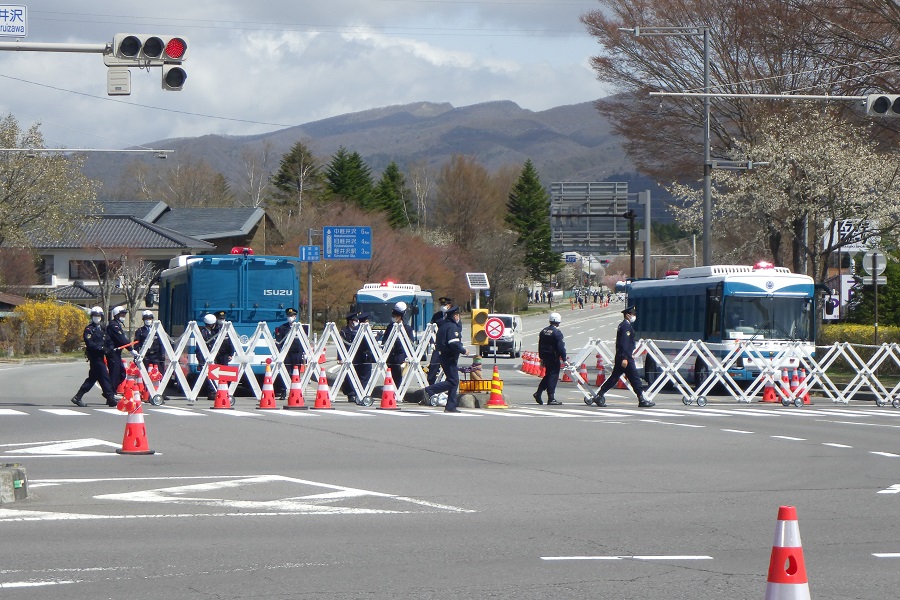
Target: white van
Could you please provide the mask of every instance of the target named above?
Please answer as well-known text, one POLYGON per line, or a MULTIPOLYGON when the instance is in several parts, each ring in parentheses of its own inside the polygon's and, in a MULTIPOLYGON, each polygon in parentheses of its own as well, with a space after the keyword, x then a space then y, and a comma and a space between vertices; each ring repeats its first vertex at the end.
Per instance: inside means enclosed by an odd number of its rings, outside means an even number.
POLYGON ((487 318, 499 318, 504 324, 504 333, 502 337, 496 340, 489 340, 489 344, 485 345, 481 347, 481 356, 486 357, 494 353, 496 347, 496 355, 505 354, 512 358, 521 356, 523 340, 523 324, 520 316, 511 314, 489 314, 487 318))

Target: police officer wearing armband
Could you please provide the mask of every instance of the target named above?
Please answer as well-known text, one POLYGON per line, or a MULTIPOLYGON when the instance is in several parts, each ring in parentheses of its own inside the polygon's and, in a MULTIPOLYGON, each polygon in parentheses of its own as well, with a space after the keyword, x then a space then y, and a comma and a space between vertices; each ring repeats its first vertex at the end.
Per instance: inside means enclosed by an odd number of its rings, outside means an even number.
MULTIPOLYGON (((349 350, 353 342, 358 330, 359 321, 357 312, 353 311, 346 315, 346 325, 339 331, 339 335, 344 344, 345 349, 349 350)), ((352 385, 350 377, 345 377, 341 386, 341 392, 345 394, 349 402, 356 403, 356 397, 354 389, 352 385)), ((352 361, 353 356, 348 356, 348 360, 352 361)))
MULTIPOLYGON (((399 332, 398 337, 388 353, 386 360, 387 365, 390 370, 392 381, 398 389, 402 381, 403 373, 403 367, 407 358, 407 354, 403 346, 399 332)), ((393 330, 397 329, 405 331, 408 340, 412 341, 413 337, 413 333, 411 328, 408 324, 404 322, 405 313, 408 308, 406 302, 397 302, 394 306, 391 313, 392 322, 386 328, 382 338, 383 343, 386 343, 391 335, 393 330)))
POLYGON ((605 393, 614 386, 621 376, 625 375, 636 394, 639 402, 639 407, 650 407, 655 406, 655 402, 645 400, 643 396, 643 389, 633 356, 636 348, 635 334, 632 325, 636 319, 636 308, 632 306, 623 310, 623 321, 619 324, 616 337, 614 365, 613 370, 593 398, 593 402, 600 407, 606 406, 605 393))
POLYGON ((549 315, 549 325, 540 331, 538 339, 538 354, 545 372, 533 397, 538 404, 543 404, 541 397, 542 392, 546 390, 549 405, 559 405, 563 404, 555 399, 555 393, 559 377, 560 363, 567 361, 567 356, 563 333, 558 329, 561 322, 561 314, 554 312, 549 315))
MULTIPOLYGON (((288 371, 288 373, 292 375, 294 367, 300 368, 305 362, 305 356, 303 348, 298 335, 294 337, 284 358, 284 364, 288 371)), ((285 309, 286 321, 274 329, 274 338, 279 350, 284 350, 284 344, 296 321, 298 313, 297 309, 291 308, 285 309)), ((287 387, 282 378, 278 377, 275 380, 274 386, 279 393, 282 401, 286 398, 287 387)))
MULTIPOLYGON (((448 297, 440 297, 438 301, 440 305, 440 310, 436 311, 432 317, 430 323, 435 324, 439 327, 445 320, 447 311, 452 307, 452 299, 448 297)), ((427 373, 427 381, 429 385, 433 385, 437 379, 440 362, 440 357, 436 345, 430 358, 427 373)))
POLYGON ((149 343, 147 342, 154 320, 154 313, 149 310, 145 310, 142 314, 143 325, 136 330, 133 348, 133 353, 139 353, 144 350, 143 365, 148 368, 152 365, 156 365, 158 369, 163 370, 164 362, 162 346, 158 332, 149 343))
POLYGON ((448 396, 445 412, 452 413, 459 412, 457 405, 457 394, 459 382, 458 361, 460 355, 469 355, 461 339, 460 310, 458 306, 453 306, 447 310, 445 319, 438 331, 436 341, 436 349, 440 357, 440 365, 444 372, 445 377, 443 381, 426 386, 423 390, 427 397, 446 391, 448 396))
POLYGON ((117 402, 115 398, 114 391, 110 384, 109 373, 105 360, 109 345, 109 340, 105 328, 102 324, 104 312, 100 306, 93 306, 90 311, 91 321, 84 329, 83 338, 85 345, 85 351, 89 364, 89 374, 70 401, 80 407, 85 407, 82 397, 93 387, 95 383, 100 385, 104 397, 108 406, 116 406, 117 402))
POLYGON ((124 331, 124 320, 127 314, 127 309, 121 306, 115 306, 111 312, 111 318, 107 325, 106 330, 109 341, 109 348, 107 354, 107 360, 110 380, 110 384, 113 390, 116 391, 125 379, 125 374, 122 363, 122 355, 123 347, 129 345, 129 341, 124 331))

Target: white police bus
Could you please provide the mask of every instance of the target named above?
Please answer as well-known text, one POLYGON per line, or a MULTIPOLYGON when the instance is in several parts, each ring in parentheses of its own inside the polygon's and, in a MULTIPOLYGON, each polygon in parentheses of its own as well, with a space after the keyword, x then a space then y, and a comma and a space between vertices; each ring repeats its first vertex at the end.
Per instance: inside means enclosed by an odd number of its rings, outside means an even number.
MULTIPOLYGON (((799 342, 805 346, 803 350, 813 355, 815 348, 815 286, 812 277, 791 273, 789 269, 762 262, 752 266, 727 265, 684 268, 677 275, 658 280, 635 280, 627 286, 628 304, 636 306, 638 318, 633 327, 640 338, 652 340, 670 360, 680 352, 689 340, 703 341, 716 356, 723 357, 734 349, 736 339, 750 343, 761 353, 742 357, 728 373, 736 381, 750 381, 759 376, 762 367, 759 357, 778 352, 788 343, 799 342)), ((698 385, 709 376, 709 367, 700 357, 684 366, 681 374, 698 385)), ((661 371, 656 361, 648 355, 644 365, 645 377, 650 385, 657 379, 661 371)))

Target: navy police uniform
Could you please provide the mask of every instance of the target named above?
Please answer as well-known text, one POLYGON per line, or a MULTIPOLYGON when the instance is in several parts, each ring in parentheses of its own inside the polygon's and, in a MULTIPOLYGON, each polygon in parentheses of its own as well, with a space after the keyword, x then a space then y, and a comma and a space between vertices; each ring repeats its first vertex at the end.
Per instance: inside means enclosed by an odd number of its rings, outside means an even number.
MULTIPOLYGON (((349 350, 354 340, 358 327, 358 312, 352 312, 346 315, 346 326, 339 331, 339 335, 344 344, 345 349, 349 350)), ((349 377, 345 377, 341 386, 341 392, 347 396, 349 402, 356 402, 355 392, 349 377)), ((352 363, 352 357, 349 357, 351 361, 352 363)))
POLYGON ((116 391, 125 379, 125 374, 122 363, 122 356, 123 346, 127 346, 129 342, 128 338, 125 334, 122 322, 118 315, 125 314, 125 310, 121 308, 116 308, 116 313, 106 326, 106 330, 109 341, 109 347, 107 355, 107 359, 110 383, 112 389, 116 391))
MULTIPOLYGON (((116 401, 109 377, 109 372, 105 360, 109 346, 109 339, 104 326, 100 323, 95 323, 93 321, 84 328, 83 337, 85 345, 85 351, 89 365, 89 374, 71 400, 76 406, 85 407, 82 397, 97 383, 101 387, 102 393, 108 406, 116 406, 116 401)), ((101 309, 99 316, 103 314, 101 309)))
POLYGON ((458 321, 459 307, 455 306, 447 310, 445 319, 438 330, 436 340, 436 350, 440 357, 440 365, 444 372, 445 377, 443 381, 426 386, 424 390, 427 397, 446 391, 448 396, 445 412, 459 412, 457 406, 457 394, 459 382, 458 360, 460 355, 467 355, 468 353, 461 339, 461 326, 458 321))
POLYGON ((148 368, 152 363, 162 370, 164 363, 162 345, 158 334, 148 343, 148 339, 152 326, 152 322, 151 325, 143 325, 135 331, 134 349, 137 353, 144 349, 144 356, 143 360, 144 366, 148 368))
MULTIPOLYGON (((396 388, 399 387, 402 381, 403 371, 403 366, 407 358, 407 354, 398 333, 398 337, 388 353, 386 360, 387 365, 390 370, 392 380, 396 388)), ((405 332, 407 337, 411 342, 413 339, 413 333, 411 327, 401 319, 400 323, 392 321, 386 328, 382 339, 385 343, 389 338, 394 328, 402 328, 405 332)), ((397 315, 395 311, 391 313, 397 315)), ((402 313, 398 316, 402 317, 402 313)))
MULTIPOLYGON (((300 368, 305 362, 305 355, 298 335, 291 342, 284 359, 284 365, 292 376, 294 367, 300 368)), ((298 313, 296 309, 288 308, 285 313, 289 320, 275 328, 274 333, 274 339, 280 350, 284 350, 284 344, 293 326, 295 320, 298 313)), ((283 397, 286 392, 286 385, 281 378, 276 378, 275 385, 283 397)))
MULTIPOLYGON (((429 385, 433 385, 436 381, 440 365, 440 357, 436 345, 429 360, 427 375, 427 381, 429 385)), ((438 330, 446 318, 446 312, 452 305, 452 300, 448 297, 440 297, 438 301, 442 308, 433 314, 430 323, 438 325, 438 330)))
POLYGON ((594 397, 593 402, 599 406, 605 406, 605 393, 614 386, 621 376, 625 375, 636 394, 640 407, 650 407, 656 404, 651 401, 646 401, 643 396, 643 390, 641 380, 637 371, 633 355, 636 348, 635 333, 629 318, 635 315, 637 309, 633 306, 627 308, 622 311, 624 318, 617 328, 614 364, 612 372, 607 378, 594 397))
POLYGON ((552 322, 539 333, 538 342, 538 354, 545 372, 533 396, 538 404, 543 404, 541 397, 542 392, 546 390, 549 405, 563 404, 555 399, 555 393, 559 377, 561 361, 565 362, 567 358, 564 336, 558 327, 559 323, 552 322))

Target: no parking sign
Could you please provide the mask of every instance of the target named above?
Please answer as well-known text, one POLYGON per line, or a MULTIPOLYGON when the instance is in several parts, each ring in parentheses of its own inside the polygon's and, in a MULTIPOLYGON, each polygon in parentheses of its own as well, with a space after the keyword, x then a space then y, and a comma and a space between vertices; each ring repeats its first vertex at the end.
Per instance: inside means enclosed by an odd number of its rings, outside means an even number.
POLYGON ((502 337, 505 332, 505 326, 502 320, 496 317, 490 317, 485 323, 485 333, 489 339, 496 340, 502 337))

